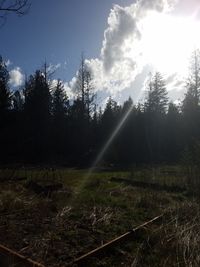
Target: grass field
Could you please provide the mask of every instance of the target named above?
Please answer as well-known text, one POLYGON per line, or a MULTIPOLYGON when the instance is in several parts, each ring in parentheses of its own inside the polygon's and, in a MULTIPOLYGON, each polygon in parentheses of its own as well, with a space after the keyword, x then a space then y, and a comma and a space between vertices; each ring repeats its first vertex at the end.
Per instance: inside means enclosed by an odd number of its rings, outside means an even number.
POLYGON ((0 174, 0 242, 22 254, 49 266, 71 266, 74 259, 87 252, 166 211, 166 216, 158 223, 153 224, 142 232, 136 237, 115 247, 96 258, 91 258, 85 266, 193 266, 200 266, 200 258, 198 254, 200 236, 199 198, 197 193, 193 194, 193 191, 186 186, 187 178, 181 167, 177 166, 158 166, 153 168, 152 167, 134 168, 129 171, 95 171, 88 177, 88 170, 64 169, 41 169, 37 168, 15 169, 1 169, 0 174), (31 180, 43 186, 50 184, 59 183, 63 184, 63 188, 48 195, 38 194, 28 186, 31 180), (143 187, 144 184, 163 185, 160 187, 143 187), (111 177, 126 179, 126 183, 111 177), (135 186, 133 181, 144 182, 135 186), (174 186, 175 190, 169 190, 174 186))

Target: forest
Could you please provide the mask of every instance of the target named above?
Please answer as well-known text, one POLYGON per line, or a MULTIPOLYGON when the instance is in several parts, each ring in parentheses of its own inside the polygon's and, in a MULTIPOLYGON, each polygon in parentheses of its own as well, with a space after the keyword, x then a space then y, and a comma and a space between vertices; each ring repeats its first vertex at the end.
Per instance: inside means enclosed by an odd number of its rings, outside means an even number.
POLYGON ((200 213, 199 205, 200 179, 199 173, 200 137, 200 51, 196 50, 191 56, 191 64, 186 81, 184 98, 177 106, 168 98, 167 85, 160 71, 149 77, 146 90, 146 97, 144 103, 136 103, 130 98, 120 105, 110 96, 104 108, 98 105, 98 96, 93 85, 92 73, 88 69, 84 59, 80 63, 80 67, 77 73, 77 86, 73 99, 68 96, 62 80, 55 80, 46 63, 32 75, 26 78, 24 86, 19 90, 12 91, 9 87, 9 72, 4 59, 0 57, 0 156, 0 265, 4 267, 19 266, 63 266, 100 266, 199 266, 199 233, 200 213))
POLYGON ((9 87, 9 73, 4 59, 0 57, 0 145, 1 149, 0 158, 1 164, 26 164, 30 163, 85 167, 90 166, 106 142, 121 122, 126 118, 110 145, 101 161, 103 165, 124 167, 143 164, 173 164, 178 163, 185 158, 193 162, 197 161, 200 150, 199 142, 200 134, 200 50, 195 50, 191 56, 191 62, 185 84, 185 94, 183 100, 177 105, 168 99, 167 85, 161 73, 157 72, 150 77, 147 85, 145 101, 141 103, 134 103, 134 99, 128 98, 121 106, 110 96, 104 109, 98 105, 98 96, 93 85, 93 79, 91 71, 87 67, 84 57, 80 60, 80 67, 77 73, 77 79, 76 88, 73 99, 68 97, 64 88, 63 82, 59 80, 52 82, 54 74, 50 72, 46 63, 38 70, 27 78, 23 87, 19 90, 12 91, 9 87))

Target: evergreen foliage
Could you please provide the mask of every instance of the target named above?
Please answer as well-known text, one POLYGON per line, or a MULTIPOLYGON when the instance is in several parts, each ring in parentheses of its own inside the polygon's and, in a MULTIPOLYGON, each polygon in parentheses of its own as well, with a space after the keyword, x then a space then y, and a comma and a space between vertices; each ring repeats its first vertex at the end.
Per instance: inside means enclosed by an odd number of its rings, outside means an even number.
POLYGON ((135 105, 131 97, 121 105, 109 97, 104 110, 97 108, 95 90, 91 73, 83 57, 82 57, 79 71, 76 78, 75 88, 76 96, 71 100, 67 95, 63 84, 59 79, 52 89, 47 64, 43 70, 38 70, 26 80, 23 90, 10 93, 9 86, 9 73, 2 57, 0 61, 0 128, 1 162, 14 163, 18 162, 59 163, 72 166, 86 166, 91 163, 120 123, 127 117, 111 144, 103 160, 104 164, 127 165, 150 163, 176 163, 181 157, 186 148, 193 149, 200 140, 200 111, 199 107, 200 85, 200 52, 196 50, 192 56, 190 74, 186 85, 187 91, 183 103, 179 106, 168 101, 166 85, 162 75, 158 71, 149 81, 146 102, 135 105))

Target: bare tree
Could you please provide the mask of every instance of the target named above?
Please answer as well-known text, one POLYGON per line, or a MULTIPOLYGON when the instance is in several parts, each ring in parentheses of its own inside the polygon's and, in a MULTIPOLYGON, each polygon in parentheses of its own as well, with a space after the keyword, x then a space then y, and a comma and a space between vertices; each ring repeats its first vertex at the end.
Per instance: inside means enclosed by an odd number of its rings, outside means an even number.
POLYGON ((77 95, 82 105, 84 115, 89 119, 92 111, 94 110, 94 101, 96 96, 93 84, 93 79, 91 71, 88 67, 83 53, 82 52, 80 66, 77 75, 77 80, 76 89, 77 95))
POLYGON ((0 18, 2 22, 1 25, 5 23, 6 21, 7 15, 11 13, 17 14, 19 16, 25 15, 28 11, 30 7, 30 0, 0 0, 0 18))

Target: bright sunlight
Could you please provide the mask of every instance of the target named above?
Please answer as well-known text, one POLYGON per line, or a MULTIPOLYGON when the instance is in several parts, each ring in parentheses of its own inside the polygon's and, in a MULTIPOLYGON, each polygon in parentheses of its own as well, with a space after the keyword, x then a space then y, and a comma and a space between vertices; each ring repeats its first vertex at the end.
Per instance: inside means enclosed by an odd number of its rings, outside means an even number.
POLYGON ((165 14, 159 14, 153 13, 147 17, 142 21, 140 26, 143 33, 141 43, 141 51, 143 55, 145 61, 149 63, 154 68, 166 74, 178 72, 181 75, 185 75, 188 70, 188 60, 191 56, 192 51, 200 46, 200 34, 199 36, 200 23, 192 17, 188 18, 170 16, 165 14))

